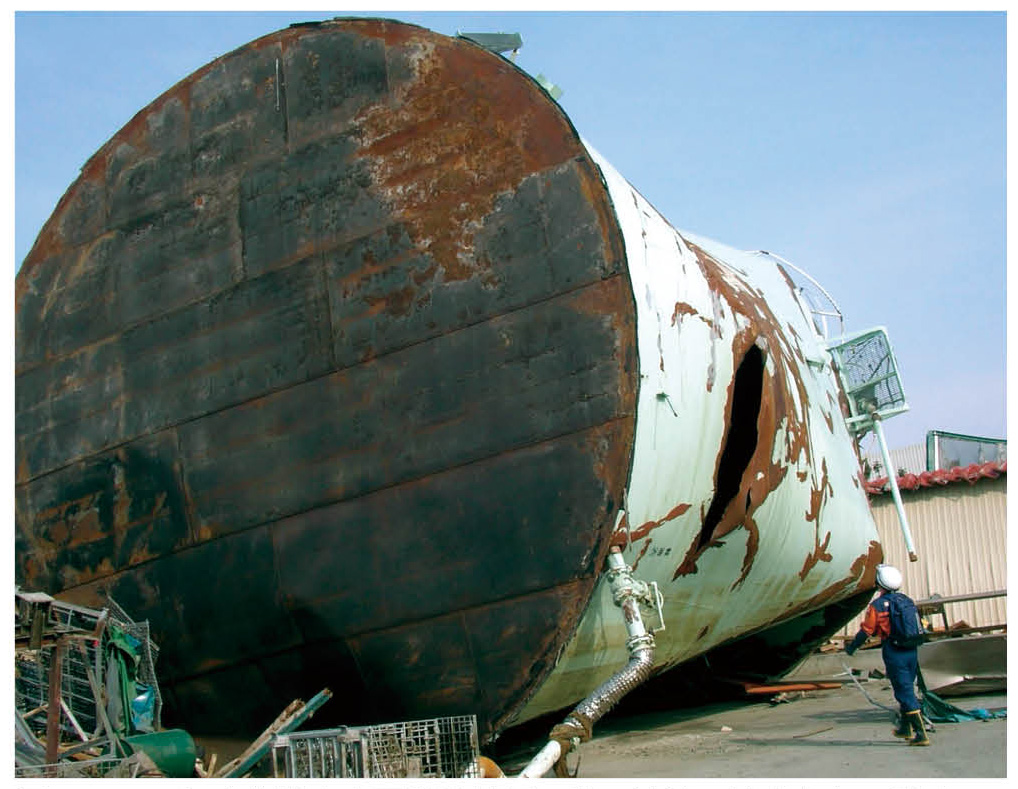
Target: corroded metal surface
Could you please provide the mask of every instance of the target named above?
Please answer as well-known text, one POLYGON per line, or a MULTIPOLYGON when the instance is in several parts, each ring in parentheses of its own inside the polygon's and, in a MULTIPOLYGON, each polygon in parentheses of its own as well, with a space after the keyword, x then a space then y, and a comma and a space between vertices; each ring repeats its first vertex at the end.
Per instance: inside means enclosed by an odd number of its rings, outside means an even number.
MULTIPOLYGON (((604 175, 622 228, 636 304, 641 383, 638 400, 633 465, 624 511, 612 538, 642 581, 656 581, 663 595, 666 629, 657 633, 656 670, 660 673, 706 654, 720 673, 781 673, 866 604, 882 551, 859 475, 858 457, 839 405, 841 390, 832 360, 786 272, 767 256, 744 253, 675 229, 600 156, 592 152, 604 175)), ((600 584, 574 638, 554 671, 519 717, 520 721, 563 707, 603 680, 626 661, 625 631, 605 583, 600 584)))
POLYGON ((599 155, 581 142, 558 106, 509 62, 466 42, 386 20, 345 20, 280 30, 207 65, 144 109, 88 162, 41 233, 17 280, 17 579, 91 605, 106 588, 129 612, 152 620, 170 710, 197 730, 235 730, 240 720, 259 730, 289 700, 331 686, 336 697, 323 714, 348 724, 477 713, 482 733, 578 702, 626 661, 626 628, 598 574, 610 543, 664 593, 667 629, 657 634, 656 672, 708 655, 725 671, 776 672, 863 606, 882 552, 863 488, 836 370, 790 278, 776 262, 677 231, 599 155))
POLYGON ((151 620, 170 717, 198 730, 261 728, 289 701, 330 686, 336 695, 323 714, 350 723, 476 713, 486 736, 501 727, 544 679, 586 606, 616 521, 631 462, 637 389, 635 309, 619 227, 598 169, 558 106, 512 64, 470 43, 384 20, 342 20, 278 31, 219 59, 179 83, 138 114, 87 163, 50 218, 18 275, 16 287, 16 561, 18 582, 92 604, 104 588, 133 616, 151 620))

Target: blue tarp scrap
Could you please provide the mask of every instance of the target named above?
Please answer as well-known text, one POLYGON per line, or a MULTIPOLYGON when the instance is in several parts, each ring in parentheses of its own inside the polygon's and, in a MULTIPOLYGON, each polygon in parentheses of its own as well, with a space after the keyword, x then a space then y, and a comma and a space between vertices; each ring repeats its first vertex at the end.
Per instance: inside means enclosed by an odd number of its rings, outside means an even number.
POLYGON ((927 689, 921 670, 917 674, 918 683, 921 693, 921 702, 924 715, 931 721, 935 723, 949 723, 979 720, 981 721, 1006 718, 1006 708, 991 710, 980 708, 969 710, 962 709, 951 704, 927 689))
POLYGON ((135 730, 143 733, 155 731, 155 688, 135 680, 135 695, 131 702, 131 715, 135 730))

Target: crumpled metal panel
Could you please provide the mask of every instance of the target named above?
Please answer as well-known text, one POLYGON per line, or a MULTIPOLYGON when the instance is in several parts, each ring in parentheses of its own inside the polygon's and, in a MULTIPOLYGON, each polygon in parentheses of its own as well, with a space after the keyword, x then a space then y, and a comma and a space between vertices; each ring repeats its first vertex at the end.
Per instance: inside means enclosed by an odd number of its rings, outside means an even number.
POLYGON ((92 604, 103 587, 133 616, 151 621, 169 719, 196 731, 236 730, 239 720, 258 732, 291 699, 332 687, 334 699, 320 714, 348 724, 475 713, 484 737, 498 729, 546 677, 590 597, 617 518, 632 453, 637 386, 635 314, 621 234, 599 171, 559 107, 513 64, 471 43, 395 22, 361 19, 297 26, 266 36, 205 66, 142 110, 90 160, 60 202, 18 274, 16 286, 16 575, 19 583, 92 604))
MULTIPOLYGON (((656 670, 660 672, 739 637, 848 599, 873 586, 876 565, 883 555, 860 477, 858 459, 839 404, 840 389, 831 361, 786 273, 768 257, 741 252, 673 228, 592 148, 605 177, 624 235, 636 303, 641 382, 633 466, 625 511, 614 536, 639 579, 657 582, 663 595, 666 629, 656 634, 656 670), (742 457, 725 451, 728 445, 743 446, 742 457)), ((602 583, 556 670, 520 716, 520 721, 573 703, 626 662, 626 630, 606 584, 602 583)))

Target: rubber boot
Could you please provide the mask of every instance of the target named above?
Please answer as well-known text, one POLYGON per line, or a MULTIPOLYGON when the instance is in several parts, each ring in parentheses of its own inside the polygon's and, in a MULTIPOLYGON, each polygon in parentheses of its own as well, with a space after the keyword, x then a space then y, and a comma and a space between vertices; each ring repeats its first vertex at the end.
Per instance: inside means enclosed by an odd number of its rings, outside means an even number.
POLYGON ((907 715, 914 733, 914 737, 909 741, 909 745, 928 746, 931 744, 926 732, 921 710, 910 711, 907 715))
POLYGON ((897 728, 893 729, 893 735, 898 738, 907 739, 912 736, 912 727, 911 722, 908 716, 905 712, 900 712, 899 715, 897 728))

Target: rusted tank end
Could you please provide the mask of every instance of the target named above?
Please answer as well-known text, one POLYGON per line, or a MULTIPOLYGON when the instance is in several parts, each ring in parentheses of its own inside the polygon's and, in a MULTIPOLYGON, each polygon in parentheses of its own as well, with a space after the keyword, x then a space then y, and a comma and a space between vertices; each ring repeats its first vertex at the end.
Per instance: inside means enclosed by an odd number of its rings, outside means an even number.
POLYGON ((391 21, 357 19, 294 27, 262 38, 205 66, 146 107, 91 159, 63 197, 18 274, 16 289, 16 577, 24 585, 93 604, 104 588, 131 614, 151 621, 171 720, 197 731, 235 730, 240 719, 258 731, 290 700, 331 686, 334 698, 319 715, 349 723, 476 712, 485 737, 498 730, 547 674, 585 605, 608 545, 631 462, 637 376, 634 309, 620 233, 600 175, 561 109, 511 63, 470 43, 391 21))

